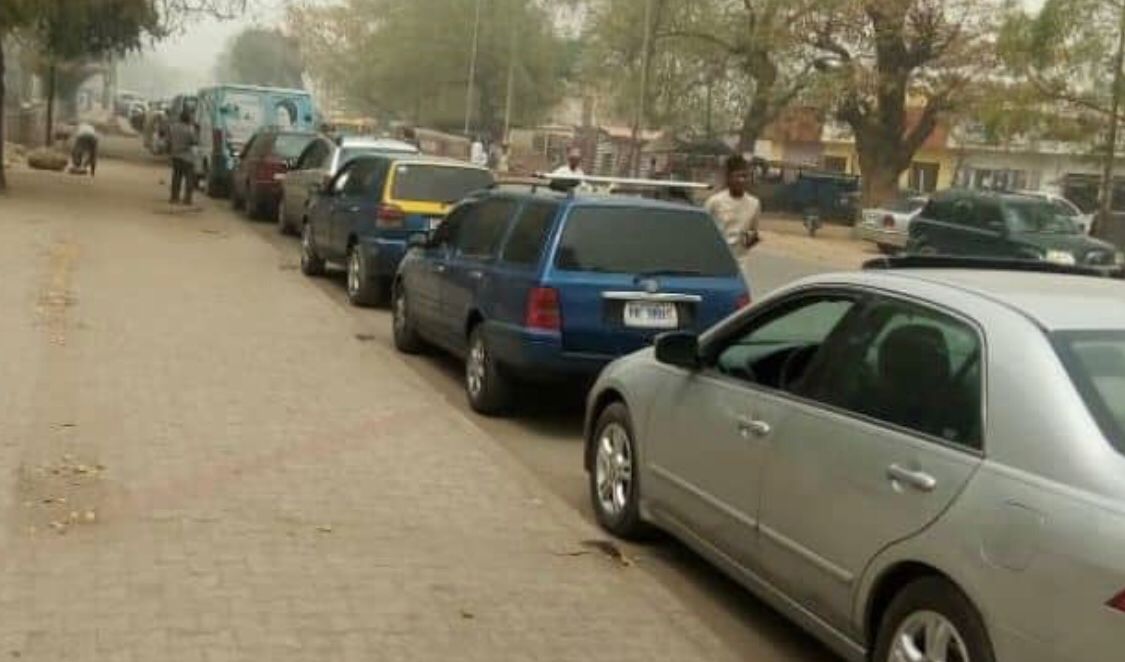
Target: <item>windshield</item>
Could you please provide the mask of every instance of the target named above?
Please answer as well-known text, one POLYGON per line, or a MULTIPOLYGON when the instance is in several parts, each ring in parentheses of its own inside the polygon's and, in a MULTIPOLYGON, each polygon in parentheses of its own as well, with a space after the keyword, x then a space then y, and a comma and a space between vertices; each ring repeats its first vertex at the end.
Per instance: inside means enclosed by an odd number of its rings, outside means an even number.
POLYGON ((1055 344, 1072 380, 1105 434, 1120 451, 1125 452, 1125 331, 1076 331, 1055 334, 1055 344))
POLYGON ((399 163, 395 169, 393 198, 399 200, 434 202, 451 204, 461 200, 469 193, 487 188, 492 184, 493 179, 490 171, 473 168, 428 164, 399 163))
POLYGON ((729 249, 709 216, 700 212, 627 207, 579 207, 570 212, 559 248, 556 267, 566 270, 665 275, 732 276, 738 274, 738 268, 729 249))
POLYGON ((1020 200, 1016 201, 1007 201, 1004 206, 1004 213, 1008 224, 1014 232, 1025 233, 1050 234, 1076 234, 1078 230, 1074 223, 1065 216, 1059 214, 1053 205, 1049 202, 1037 200, 1020 200))
POLYGON ((283 159, 291 159, 295 158, 302 153, 307 146, 312 142, 314 136, 310 134, 282 134, 277 137, 274 147, 274 152, 283 159))

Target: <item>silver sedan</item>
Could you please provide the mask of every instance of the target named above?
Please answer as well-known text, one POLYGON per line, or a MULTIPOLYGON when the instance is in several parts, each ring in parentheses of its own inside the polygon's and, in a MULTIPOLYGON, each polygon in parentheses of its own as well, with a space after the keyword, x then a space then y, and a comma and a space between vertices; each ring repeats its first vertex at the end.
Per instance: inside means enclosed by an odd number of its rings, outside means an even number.
POLYGON ((725 321, 699 338, 685 334, 665 335, 650 349, 617 361, 604 371, 589 398, 586 459, 593 507, 602 526, 623 538, 641 537, 656 527, 675 535, 848 659, 884 662, 1092 661, 1121 659, 1125 645, 1125 282, 1077 275, 983 270, 890 269, 813 277, 795 284, 725 321))

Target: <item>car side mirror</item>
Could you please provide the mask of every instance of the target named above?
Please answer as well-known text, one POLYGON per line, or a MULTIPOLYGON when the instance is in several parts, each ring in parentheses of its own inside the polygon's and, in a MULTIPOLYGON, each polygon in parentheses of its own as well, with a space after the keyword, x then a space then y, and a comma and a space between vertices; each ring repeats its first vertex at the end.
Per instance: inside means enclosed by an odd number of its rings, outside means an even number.
POLYGON ((692 333, 682 332, 671 332, 662 334, 655 339, 655 358, 661 363, 690 370, 695 370, 699 368, 700 364, 698 337, 692 333))
POLYGON ((420 248, 424 249, 429 247, 431 243, 431 236, 427 233, 416 233, 409 236, 408 241, 408 248, 420 248))

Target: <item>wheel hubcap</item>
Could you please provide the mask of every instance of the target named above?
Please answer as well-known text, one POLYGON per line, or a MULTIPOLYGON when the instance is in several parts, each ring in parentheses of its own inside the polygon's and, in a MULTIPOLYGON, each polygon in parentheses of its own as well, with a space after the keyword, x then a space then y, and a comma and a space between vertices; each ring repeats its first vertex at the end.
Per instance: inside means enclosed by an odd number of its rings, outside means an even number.
POLYGON ((912 614, 902 622, 895 634, 887 662, 971 662, 964 640, 953 624, 941 614, 929 611, 923 611, 912 614))
POLYGON ((482 391, 485 378, 486 364, 486 352, 482 341, 478 340, 472 345, 466 364, 466 379, 469 392, 475 399, 482 391))
POLYGON ((302 259, 308 262, 311 258, 311 232, 306 224, 303 229, 302 236, 302 259))
POLYGON ((349 259, 348 270, 348 289, 351 294, 357 293, 359 289, 361 265, 358 250, 353 250, 349 259))
POLYGON ((627 506, 632 490, 632 472, 633 468, 631 442, 628 431, 621 424, 614 422, 606 426, 599 435, 595 467, 595 482, 598 501, 603 512, 614 517, 620 516, 627 506))
POLYGON ((393 322, 395 331, 401 334, 405 333, 407 327, 406 316, 406 298, 404 292, 398 291, 395 297, 394 303, 393 322))

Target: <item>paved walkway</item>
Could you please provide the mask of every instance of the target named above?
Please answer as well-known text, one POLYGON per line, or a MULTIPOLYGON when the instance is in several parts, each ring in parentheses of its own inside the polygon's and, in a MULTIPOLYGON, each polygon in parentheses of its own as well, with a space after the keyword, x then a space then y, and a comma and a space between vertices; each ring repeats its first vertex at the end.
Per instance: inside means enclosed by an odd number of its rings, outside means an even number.
POLYGON ((355 338, 362 329, 295 270, 296 256, 284 260, 223 208, 170 213, 158 170, 107 160, 96 179, 25 172, 12 176, 13 194, 0 198, 0 311, 0 359, 3 370, 0 425, 0 659, 172 661, 263 660, 474 660, 677 661, 735 659, 696 617, 654 581, 582 543, 605 536, 562 505, 470 422, 432 393, 392 352, 355 338))

